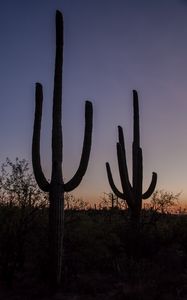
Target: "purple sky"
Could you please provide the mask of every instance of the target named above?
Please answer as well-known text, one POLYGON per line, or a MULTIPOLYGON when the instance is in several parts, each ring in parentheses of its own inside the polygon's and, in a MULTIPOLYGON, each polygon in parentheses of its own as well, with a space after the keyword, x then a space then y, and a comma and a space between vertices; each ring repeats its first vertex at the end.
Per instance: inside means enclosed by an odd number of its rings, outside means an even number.
POLYGON ((34 90, 35 82, 40 81, 44 87, 44 106, 42 128, 42 164, 48 178, 50 176, 51 164, 51 124, 54 58, 55 24, 55 9, 63 10, 65 23, 65 37, 63 87, 63 128, 64 154, 63 171, 65 179, 69 180, 77 169, 81 155, 84 126, 84 101, 88 99, 92 101, 94 106, 94 121, 93 144, 89 166, 86 174, 80 186, 74 193, 86 200, 101 197, 102 193, 110 191, 105 170, 105 161, 110 162, 116 183, 120 188, 116 153, 117 125, 123 126, 125 134, 129 166, 131 170, 132 116, 132 89, 137 89, 139 93, 141 137, 141 142, 144 158, 144 183, 146 188, 150 181, 152 171, 156 171, 158 175, 158 183, 157 188, 175 192, 182 191, 181 199, 187 199, 187 0, 159 0, 155 1, 145 0, 34 0, 30 1, 16 0, 1 1, 0 9, 0 162, 4 162, 7 156, 14 160, 17 156, 31 161, 31 144, 34 109, 34 90))

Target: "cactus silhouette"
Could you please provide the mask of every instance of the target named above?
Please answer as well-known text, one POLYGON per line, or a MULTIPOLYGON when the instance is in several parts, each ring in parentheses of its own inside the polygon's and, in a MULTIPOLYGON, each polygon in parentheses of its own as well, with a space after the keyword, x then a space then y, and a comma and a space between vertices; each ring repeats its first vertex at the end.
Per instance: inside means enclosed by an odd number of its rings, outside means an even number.
POLYGON ((63 235, 64 213, 64 192, 68 192, 71 191, 77 187, 81 181, 86 171, 90 155, 92 134, 92 123, 93 115, 92 102, 86 101, 85 105, 85 128, 82 154, 79 166, 75 174, 69 182, 65 183, 64 184, 62 172, 62 150, 63 146, 62 137, 61 114, 62 114, 61 108, 62 104, 62 77, 63 55, 63 17, 61 12, 56 11, 56 44, 55 67, 54 83, 53 102, 52 129, 52 173, 50 182, 46 179, 42 170, 40 156, 40 137, 42 113, 43 93, 42 86, 40 83, 36 83, 35 101, 36 101, 35 108, 35 114, 32 145, 32 159, 34 174, 39 187, 42 190, 49 193, 49 240, 50 262, 50 277, 54 285, 56 286, 60 284, 62 275, 62 257, 63 235))
POLYGON ((146 199, 150 197, 154 190, 156 185, 157 179, 157 175, 154 171, 152 174, 152 180, 150 185, 147 191, 142 194, 143 172, 143 165, 142 150, 140 146, 139 117, 139 111, 138 96, 137 91, 133 90, 134 125, 133 132, 134 138, 133 136, 132 155, 132 184, 130 183, 127 165, 126 158, 126 154, 123 130, 121 126, 118 126, 118 135, 119 141, 117 144, 117 154, 119 171, 122 188, 123 192, 120 192, 114 183, 109 163, 107 161, 106 165, 108 180, 112 190, 118 197, 126 201, 131 213, 131 219, 134 224, 138 224, 140 219, 140 215, 142 206, 142 199, 146 199))

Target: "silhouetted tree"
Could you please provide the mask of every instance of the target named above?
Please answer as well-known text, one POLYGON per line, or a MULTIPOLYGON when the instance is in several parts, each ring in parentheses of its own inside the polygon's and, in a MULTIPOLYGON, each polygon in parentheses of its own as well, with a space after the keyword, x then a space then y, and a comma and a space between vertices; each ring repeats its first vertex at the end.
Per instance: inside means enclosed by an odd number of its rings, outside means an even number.
POLYGON ((150 203, 149 208, 157 212, 159 212, 163 214, 169 213, 177 206, 180 193, 173 194, 175 193, 171 192, 170 192, 162 190, 156 190, 152 195, 150 203))
POLYGON ((89 208, 89 206, 88 202, 85 201, 81 198, 77 198, 73 195, 69 193, 65 193, 64 198, 64 208, 68 210, 85 210, 89 208))
POLYGON ((17 158, 13 161, 6 157, 6 162, 1 165, 0 186, 0 204, 11 206, 16 206, 23 209, 28 207, 32 208, 36 207, 40 208, 47 205, 47 199, 43 192, 38 188, 33 174, 29 168, 29 163, 25 159, 21 159, 17 158))
POLYGON ((101 198, 101 200, 99 204, 98 204, 100 209, 109 209, 113 210, 114 208, 119 209, 126 209, 127 207, 126 203, 119 202, 119 200, 117 196, 113 193, 112 192, 106 193, 104 191, 104 195, 101 198))
POLYGON ((12 284, 15 272, 19 269, 23 267, 26 258, 25 247, 28 237, 28 235, 31 229, 40 209, 47 206, 47 199, 43 192, 38 188, 33 175, 30 171, 28 162, 24 159, 21 160, 17 158, 14 162, 7 158, 5 163, 3 163, 1 167, 0 184, 0 264, 2 271, 2 275, 8 285, 12 284))

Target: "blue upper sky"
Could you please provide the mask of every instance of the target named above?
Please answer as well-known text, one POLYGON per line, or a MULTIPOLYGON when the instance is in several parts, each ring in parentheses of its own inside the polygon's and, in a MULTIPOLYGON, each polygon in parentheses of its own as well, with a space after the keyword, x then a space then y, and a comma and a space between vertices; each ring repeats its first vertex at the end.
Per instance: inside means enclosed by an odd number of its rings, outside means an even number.
POLYGON ((65 36, 63 79, 63 127, 64 153, 63 172, 65 179, 69 180, 77 169, 81 155, 84 126, 84 102, 88 99, 92 101, 94 106, 94 121, 93 144, 88 170, 80 186, 75 192, 86 200, 99 198, 103 192, 110 192, 105 169, 105 161, 110 162, 116 183, 120 188, 116 153, 117 125, 123 126, 126 140, 128 163, 131 171, 132 123, 132 90, 136 88, 139 93, 141 137, 141 142, 144 158, 144 184, 146 188, 150 181, 152 171, 156 171, 158 175, 158 183, 157 188, 175 192, 182 191, 181 199, 187 200, 187 1, 183 0, 69 0, 34 0, 30 1, 16 0, 8 0, 0 2, 0 162, 3 162, 8 155, 13 161, 15 157, 25 158, 31 161, 31 146, 34 109, 34 92, 35 82, 41 82, 44 87, 44 106, 42 128, 41 152, 43 168, 47 177, 50 177, 51 163, 51 123, 55 42, 55 14, 56 8, 64 12, 65 36))

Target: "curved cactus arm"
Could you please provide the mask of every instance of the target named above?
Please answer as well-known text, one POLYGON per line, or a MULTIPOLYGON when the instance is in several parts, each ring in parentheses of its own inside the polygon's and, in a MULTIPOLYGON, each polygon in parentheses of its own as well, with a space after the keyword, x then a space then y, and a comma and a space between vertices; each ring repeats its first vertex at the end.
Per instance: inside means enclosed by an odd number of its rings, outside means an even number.
POLYGON ((127 164, 126 157, 126 152, 124 139, 123 130, 121 126, 118 126, 118 133, 119 139, 120 149, 118 149, 119 145, 117 143, 117 150, 118 162, 119 170, 121 170, 120 173, 121 183, 122 181, 122 179, 125 178, 125 184, 127 184, 131 191, 131 185, 129 179, 127 164), (120 156, 120 151, 122 151, 121 155, 120 156), (122 170, 122 175, 121 173, 122 170), (121 160, 120 158, 121 156, 121 160))
POLYGON ((48 192, 50 187, 50 185, 46 179, 44 175, 41 167, 40 156, 40 137, 41 127, 42 111, 43 95, 42 86, 40 83, 36 83, 35 102, 36 100, 35 109, 34 128, 33 132, 32 145, 32 157, 33 169, 36 180, 39 186, 43 191, 48 192))
POLYGON ((69 192, 76 188, 80 183, 86 171, 88 164, 90 154, 92 138, 93 117, 93 109, 92 104, 90 101, 86 101, 85 106, 85 126, 84 137, 83 148, 80 163, 77 171, 71 180, 65 184, 64 185, 64 190, 65 192, 69 192))
POLYGON ((128 171, 126 162, 126 158, 125 153, 122 149, 121 144, 117 143, 117 154, 119 170, 121 182, 123 190, 124 197, 128 205, 128 206, 132 207, 134 203, 134 200, 132 188, 129 180, 128 171))
POLYGON ((142 150, 140 146, 137 150, 138 165, 137 170, 137 184, 135 188, 136 188, 135 193, 136 193, 136 197, 137 205, 139 204, 140 210, 142 206, 142 191, 143 175, 143 163, 142 150))
POLYGON ((112 190, 115 195, 120 198, 124 200, 125 200, 124 195, 124 194, 119 191, 115 185, 113 179, 109 163, 107 161, 106 166, 107 174, 109 183, 112 190))
POLYGON ((149 187, 147 191, 142 195, 142 199, 148 199, 154 191, 157 183, 157 173, 153 172, 152 175, 152 179, 149 187))

